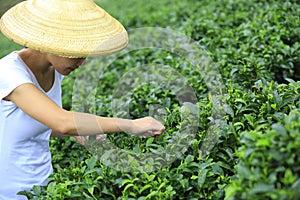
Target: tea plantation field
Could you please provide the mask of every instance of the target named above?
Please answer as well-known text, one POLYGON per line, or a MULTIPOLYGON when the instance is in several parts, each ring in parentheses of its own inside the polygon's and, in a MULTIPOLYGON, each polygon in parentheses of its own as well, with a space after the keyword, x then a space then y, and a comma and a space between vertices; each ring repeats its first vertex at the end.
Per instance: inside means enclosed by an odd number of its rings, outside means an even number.
MULTIPOLYGON (((167 130, 157 138, 136 138, 123 133, 107 135, 104 142, 91 140, 84 146, 77 143, 74 138, 51 138, 51 148, 55 173, 51 176, 49 185, 45 187, 35 186, 31 192, 21 192, 30 198, 43 199, 101 199, 171 200, 176 199, 199 200, 213 200, 220 199, 235 200, 298 199, 300 195, 300 38, 300 4, 298 0, 214 0, 154 0, 150 1, 132 0, 100 0, 96 2, 123 24, 129 32, 129 46, 122 53, 101 58, 90 58, 89 63, 63 80, 63 106, 67 109, 88 112, 104 116, 135 118, 151 115, 163 122, 167 130)), ((20 47, 0 36, 0 57, 20 47)))

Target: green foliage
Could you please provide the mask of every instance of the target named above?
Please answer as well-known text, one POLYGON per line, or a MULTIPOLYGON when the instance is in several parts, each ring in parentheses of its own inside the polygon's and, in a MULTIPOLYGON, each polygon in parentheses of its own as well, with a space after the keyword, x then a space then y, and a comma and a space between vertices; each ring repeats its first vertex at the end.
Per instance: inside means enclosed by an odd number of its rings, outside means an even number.
POLYGON ((1 49, 0 54, 0 58, 1 58, 6 55, 13 51, 21 49, 20 45, 18 45, 14 43, 5 37, 0 32, 0 47, 1 49))
POLYGON ((271 124, 267 127, 258 127, 254 130, 241 132, 241 142, 242 146, 238 149, 238 154, 239 161, 236 167, 237 172, 232 182, 226 187, 226 199, 297 199, 299 196, 300 179, 299 174, 300 174, 299 161, 300 138, 299 134, 300 130, 300 114, 299 109, 295 109, 288 114, 284 116, 280 123, 271 124))
MULTIPOLYGON (((167 27, 185 34, 204 47, 222 75, 224 91, 219 99, 223 103, 215 104, 215 97, 209 91, 210 87, 203 79, 203 72, 196 69, 185 59, 171 52, 158 49, 146 49, 134 51, 121 56, 102 71, 92 71, 79 69, 63 80, 63 106, 67 109, 78 109, 103 116, 114 116, 134 118, 146 116, 150 113, 165 124, 167 129, 164 134, 157 138, 143 138, 131 137, 124 133, 117 133, 105 137, 109 142, 106 150, 113 146, 130 151, 140 156, 148 168, 141 173, 118 170, 107 163, 111 163, 125 167, 129 163, 140 166, 133 155, 120 155, 117 160, 115 150, 108 151, 101 157, 103 149, 88 149, 76 143, 74 138, 51 139, 51 148, 55 173, 51 176, 49 185, 44 187, 36 186, 29 192, 21 192, 31 198, 42 199, 181 199, 296 199, 299 195, 299 119, 300 85, 299 81, 300 63, 300 35, 300 6, 298 1, 272 0, 267 1, 223 0, 212 1, 206 0, 179 1, 155 0, 147 2, 134 0, 116 1, 101 0, 96 2, 122 22, 127 29, 143 27, 167 27), (135 70, 152 64, 170 67, 185 79, 196 95, 197 101, 188 101, 183 105, 178 98, 178 94, 186 95, 184 90, 176 90, 147 82, 140 84, 137 79, 131 80, 136 76, 135 70), (86 94, 94 84, 98 87, 91 96, 95 97, 95 104, 89 105, 89 99, 80 98, 78 108, 74 104, 74 89, 80 94, 86 94), (183 143, 186 148, 174 148, 171 154, 166 154, 163 160, 159 160, 163 148, 167 148, 173 142, 183 143), (211 125, 219 118, 223 121, 218 128, 211 125), (188 121, 197 119, 196 126, 185 126, 188 121), (175 158, 170 164, 161 166, 167 159, 175 158), (187 121, 182 120, 184 113, 190 116, 187 121), (159 170, 151 170, 151 166, 160 166, 159 170), (148 152, 156 156, 147 158, 148 152), (123 98, 122 91, 129 91, 123 98), (98 80, 96 83, 86 80, 98 80), (219 111, 224 114, 217 117, 219 111), (192 138, 188 133, 195 133, 192 138), (209 134, 212 129, 215 134, 209 134), (208 148, 212 143, 213 149, 208 148)), ((17 47, 0 36, 1 48, 1 57, 17 47)), ((102 66, 102 61, 88 62, 86 70, 94 65, 102 66)))

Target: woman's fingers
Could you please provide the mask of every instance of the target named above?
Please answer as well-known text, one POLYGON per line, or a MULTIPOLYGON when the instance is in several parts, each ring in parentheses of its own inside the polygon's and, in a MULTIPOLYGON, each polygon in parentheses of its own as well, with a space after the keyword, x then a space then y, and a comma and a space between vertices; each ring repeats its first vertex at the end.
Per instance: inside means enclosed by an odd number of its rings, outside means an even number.
POLYGON ((151 117, 144 117, 146 118, 142 118, 134 120, 133 121, 133 126, 131 130, 131 133, 137 136, 144 136, 149 137, 161 134, 165 129, 165 127, 158 121, 151 117))

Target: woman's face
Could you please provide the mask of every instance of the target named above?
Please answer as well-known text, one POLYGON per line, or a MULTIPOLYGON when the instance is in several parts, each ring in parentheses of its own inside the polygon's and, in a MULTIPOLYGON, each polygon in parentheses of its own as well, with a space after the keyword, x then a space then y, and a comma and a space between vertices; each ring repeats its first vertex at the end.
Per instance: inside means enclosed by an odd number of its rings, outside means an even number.
POLYGON ((48 59, 51 64, 57 71, 63 75, 67 75, 69 74, 80 66, 82 66, 85 64, 86 60, 86 58, 69 58, 52 55, 48 55, 48 59))

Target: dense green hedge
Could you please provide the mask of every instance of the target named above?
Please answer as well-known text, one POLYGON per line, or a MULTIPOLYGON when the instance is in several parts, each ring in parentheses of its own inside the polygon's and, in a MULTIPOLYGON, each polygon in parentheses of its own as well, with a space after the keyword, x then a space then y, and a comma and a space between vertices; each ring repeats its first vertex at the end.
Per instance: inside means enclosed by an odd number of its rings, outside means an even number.
MULTIPOLYGON (((179 153, 175 161, 157 171, 138 173, 123 172, 107 166, 84 148, 75 142, 73 138, 67 139, 51 139, 51 146, 55 172, 48 187, 34 187, 31 196, 35 195, 40 199, 199 199, 298 199, 300 184, 299 170, 300 140, 299 110, 300 90, 299 80, 300 60, 300 19, 299 15, 300 7, 298 1, 273 0, 267 1, 223 0, 211 1, 207 0, 141 1, 134 0, 120 1, 103 1, 98 3, 123 23, 126 28, 131 29, 143 27, 160 27, 169 28, 189 36, 206 50, 221 74, 225 92, 221 95, 224 102, 220 109, 226 113, 221 119, 225 122, 217 132, 216 143, 207 155, 203 156, 202 145, 213 117, 212 112, 213 103, 208 88, 199 71, 195 70, 186 60, 166 51, 149 49, 131 52, 111 64, 103 73, 99 82, 96 95, 97 107, 87 111, 106 116, 114 116, 111 106, 114 89, 125 74, 136 67, 151 63, 159 63, 171 67, 184 77, 196 93, 198 101, 188 107, 192 113, 195 108, 199 121, 196 136, 190 141, 186 151, 179 153)), ((173 92, 150 84, 135 88, 130 103, 130 117, 141 117, 148 114, 150 105, 160 104, 168 111, 164 120, 167 130, 158 140, 128 137, 124 134, 116 134, 106 137, 109 141, 123 149, 131 149, 135 152, 156 152, 176 134, 183 124, 180 118, 182 108, 173 92)), ((80 74, 79 70, 65 79, 63 85, 64 95, 63 103, 65 108, 72 109, 72 94, 75 74, 80 74)))

